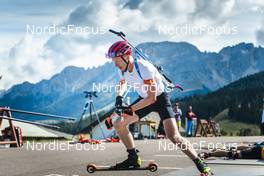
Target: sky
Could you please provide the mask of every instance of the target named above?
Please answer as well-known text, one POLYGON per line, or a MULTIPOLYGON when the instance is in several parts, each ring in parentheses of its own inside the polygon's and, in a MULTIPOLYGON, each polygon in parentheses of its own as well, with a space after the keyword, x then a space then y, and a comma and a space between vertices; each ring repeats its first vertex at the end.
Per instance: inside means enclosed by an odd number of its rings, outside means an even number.
POLYGON ((206 51, 217 52, 226 46, 231 46, 243 42, 250 42, 257 46, 264 46, 264 1, 260 0, 169 0, 90 0, 11 0, 0 0, 0 73, 3 77, 0 81, 0 89, 8 89, 12 86, 27 81, 35 83, 43 79, 48 79, 55 74, 60 72, 67 66, 72 65, 80 67, 89 68, 100 66, 110 60, 105 59, 105 54, 112 43, 120 39, 108 32, 110 28, 125 32, 129 40, 136 45, 140 43, 147 42, 172 41, 176 42, 185 41, 194 45, 201 51, 206 51))

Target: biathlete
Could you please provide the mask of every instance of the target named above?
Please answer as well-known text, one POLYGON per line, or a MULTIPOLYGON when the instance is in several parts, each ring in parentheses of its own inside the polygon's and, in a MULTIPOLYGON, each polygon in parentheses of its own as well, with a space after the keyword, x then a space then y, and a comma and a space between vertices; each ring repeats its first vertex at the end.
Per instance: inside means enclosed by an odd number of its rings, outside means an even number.
POLYGON ((124 161, 116 164, 113 168, 119 169, 138 168, 141 166, 141 160, 135 145, 133 137, 128 129, 128 125, 133 124, 152 112, 157 112, 159 115, 164 126, 165 132, 168 139, 175 144, 181 147, 182 151, 194 162, 200 172, 207 175, 211 173, 211 171, 207 164, 201 159, 193 148, 189 141, 181 136, 177 127, 172 107, 169 96, 165 91, 165 86, 162 81, 162 77, 156 67, 146 60, 132 56, 132 50, 127 41, 118 41, 111 46, 108 51, 107 56, 111 58, 116 67, 121 71, 121 78, 119 84, 119 88, 117 92, 116 101, 115 105, 117 109, 123 107, 123 112, 122 117, 112 123, 117 133, 127 150, 128 154, 128 158, 124 161), (127 107, 122 106, 123 97, 122 96, 126 88, 126 84, 133 87, 139 95, 139 98, 133 103, 127 107))

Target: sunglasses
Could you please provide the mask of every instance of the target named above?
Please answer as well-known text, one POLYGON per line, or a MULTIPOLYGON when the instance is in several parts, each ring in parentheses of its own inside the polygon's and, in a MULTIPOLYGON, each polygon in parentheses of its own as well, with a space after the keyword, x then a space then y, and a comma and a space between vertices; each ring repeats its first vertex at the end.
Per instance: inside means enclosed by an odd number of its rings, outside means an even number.
POLYGON ((123 55, 119 53, 121 52, 113 52, 111 53, 105 53, 105 57, 109 59, 113 59, 114 57, 118 57, 123 55))

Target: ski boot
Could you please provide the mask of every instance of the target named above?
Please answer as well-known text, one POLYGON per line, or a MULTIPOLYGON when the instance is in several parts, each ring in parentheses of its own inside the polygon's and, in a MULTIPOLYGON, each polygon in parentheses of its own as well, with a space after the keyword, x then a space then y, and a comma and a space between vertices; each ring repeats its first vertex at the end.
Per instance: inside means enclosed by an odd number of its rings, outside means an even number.
POLYGON ((201 173, 201 175, 199 176, 206 176, 213 175, 213 174, 210 168, 202 159, 198 158, 194 160, 193 160, 196 165, 196 166, 201 173))
POLYGON ((125 161, 116 164, 116 165, 111 167, 111 169, 116 170, 114 169, 119 170, 125 169, 123 170, 130 169, 135 169, 140 168, 141 164, 141 159, 137 154, 139 151, 135 149, 130 149, 132 150, 127 150, 129 154, 128 155, 128 159, 124 160, 125 161))

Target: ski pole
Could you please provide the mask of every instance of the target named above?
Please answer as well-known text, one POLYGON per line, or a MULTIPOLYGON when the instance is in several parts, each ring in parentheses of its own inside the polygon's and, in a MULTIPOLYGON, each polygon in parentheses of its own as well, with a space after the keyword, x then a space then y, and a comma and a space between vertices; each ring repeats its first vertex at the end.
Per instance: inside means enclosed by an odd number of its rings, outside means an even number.
POLYGON ((171 80, 164 74, 161 67, 159 67, 151 62, 137 47, 135 47, 125 38, 126 36, 122 31, 118 32, 114 30, 110 29, 109 28, 109 32, 110 32, 120 37, 125 41, 127 42, 129 46, 133 48, 136 52, 137 53, 145 60, 147 60, 157 68, 157 69, 164 78, 170 85, 169 87, 180 89, 182 91, 183 91, 182 87, 177 85, 175 86, 171 80))

